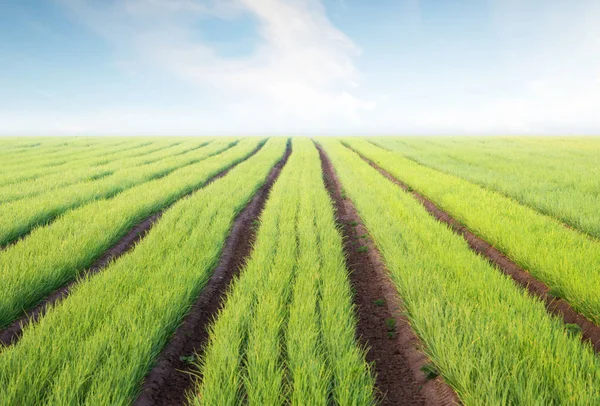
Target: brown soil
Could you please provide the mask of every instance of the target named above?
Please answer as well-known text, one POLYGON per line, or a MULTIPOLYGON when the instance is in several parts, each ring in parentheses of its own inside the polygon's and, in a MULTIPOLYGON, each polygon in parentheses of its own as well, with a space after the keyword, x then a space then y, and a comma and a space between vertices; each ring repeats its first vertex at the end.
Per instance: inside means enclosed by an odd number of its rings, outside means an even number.
MULTIPOLYGON (((48 308, 68 296, 73 286, 80 280, 76 279, 69 282, 57 289, 36 306, 28 310, 18 319, 4 329, 0 329, 0 345, 11 345, 17 342, 22 334, 23 328, 32 322, 36 322, 44 315, 48 308)), ((172 206, 175 202, 147 218, 133 228, 112 247, 100 256, 83 275, 88 276, 95 274, 103 270, 111 261, 115 260, 129 251, 141 240, 142 240, 162 214, 172 206)), ((206 182, 200 186, 182 196, 179 200, 184 198, 194 193, 215 180, 224 176, 238 164, 234 164, 225 170, 210 178, 206 182)), ((244 159, 247 159, 258 152, 264 144, 263 142, 244 159)))
POLYGON ((154 405, 182 405, 185 401, 187 392, 191 389, 194 379, 193 373, 197 375, 196 369, 179 358, 196 354, 201 355, 208 336, 208 328, 222 305, 227 290, 232 280, 238 273, 251 253, 256 231, 254 225, 260 216, 272 187, 291 153, 291 144, 289 140, 285 155, 270 172, 265 183, 236 218, 231 231, 225 243, 219 262, 210 279, 182 323, 161 353, 154 368, 148 373, 143 383, 140 395, 134 404, 139 406, 154 405))
POLYGON ((344 236, 344 247, 351 283, 355 291, 354 300, 357 307, 358 322, 357 333, 360 342, 368 349, 367 360, 373 363, 380 400, 382 405, 450 405, 459 404, 458 398, 452 389, 439 377, 429 381, 421 369, 430 362, 426 355, 420 350, 422 346, 403 313, 403 306, 380 255, 372 240, 359 237, 369 234, 351 201, 342 197, 340 182, 329 159, 321 147, 317 145, 321 158, 324 182, 335 205, 337 218, 344 236), (395 319, 396 328, 389 331, 386 320, 395 319), (368 247, 366 252, 357 251, 362 246, 368 247))
POLYGON ((489 243, 474 234, 470 230, 437 206, 431 201, 412 189, 406 184, 399 180, 370 160, 353 150, 366 162, 376 169, 384 176, 406 191, 410 191, 413 195, 426 209, 433 217, 450 226, 452 230, 463 237, 468 243, 471 249, 486 259, 511 278, 520 286, 524 288, 531 294, 543 300, 548 312, 562 318, 565 323, 578 325, 582 332, 582 341, 591 343, 596 352, 600 354, 600 327, 572 308, 569 303, 550 294, 550 288, 518 265, 489 243))

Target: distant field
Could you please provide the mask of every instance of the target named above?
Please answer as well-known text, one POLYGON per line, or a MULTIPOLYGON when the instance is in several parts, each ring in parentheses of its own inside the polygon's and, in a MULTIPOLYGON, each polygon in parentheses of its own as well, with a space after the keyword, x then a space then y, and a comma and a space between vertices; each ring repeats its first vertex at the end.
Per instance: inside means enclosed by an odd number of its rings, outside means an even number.
POLYGON ((552 137, 278 137, 134 137, 128 138, 66 137, 62 138, 0 138, 0 405, 172 405, 294 404, 387 405, 600 405, 600 138, 552 137))

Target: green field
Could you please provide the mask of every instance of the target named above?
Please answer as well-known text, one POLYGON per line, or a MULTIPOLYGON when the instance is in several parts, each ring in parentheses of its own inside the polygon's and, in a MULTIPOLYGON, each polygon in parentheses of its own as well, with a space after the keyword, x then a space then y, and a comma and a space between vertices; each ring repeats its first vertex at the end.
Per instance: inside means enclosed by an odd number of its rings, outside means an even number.
POLYGON ((600 250, 600 138, 562 137, 178 137, 0 138, 0 405, 127 405, 131 404, 252 405, 364 405, 387 404, 542 405, 600 405, 600 250), (432 215, 423 198, 503 255, 504 259, 548 291, 539 296, 469 244, 461 234, 432 215), (551 309, 556 303, 578 316, 575 322, 551 309), (383 356, 390 347, 395 357, 383 356))

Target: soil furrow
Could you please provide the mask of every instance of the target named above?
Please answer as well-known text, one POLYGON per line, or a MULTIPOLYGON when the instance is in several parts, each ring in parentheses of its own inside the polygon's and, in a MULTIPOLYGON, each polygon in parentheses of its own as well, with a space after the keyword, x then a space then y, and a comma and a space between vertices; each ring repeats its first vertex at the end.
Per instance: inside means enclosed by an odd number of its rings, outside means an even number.
POLYGON ((179 327, 161 353, 155 365, 145 378, 138 398, 134 404, 139 406, 154 405, 182 405, 185 401, 186 395, 193 383, 197 373, 185 359, 196 354, 201 355, 208 338, 208 328, 221 307, 227 290, 232 280, 243 266, 251 253, 256 231, 254 222, 258 220, 266 202, 270 191, 291 153, 291 143, 288 139, 285 155, 271 170, 264 185, 259 189, 251 200, 236 218, 226 241, 218 263, 211 277, 179 327))
POLYGON ((575 310, 568 302, 551 294, 550 289, 546 284, 536 278, 486 241, 473 233, 465 226, 424 196, 415 191, 410 187, 358 152, 346 145, 350 149, 357 153, 361 158, 384 176, 406 191, 411 193, 425 208, 433 217, 449 226, 455 232, 463 237, 467 242, 472 250, 479 254, 504 273, 510 277, 520 286, 527 290, 530 294, 539 298, 544 302, 548 312, 563 319, 564 323, 579 326, 582 334, 582 341, 590 343, 596 352, 600 354, 600 327, 575 310))
POLYGON ((337 219, 344 237, 344 248, 352 286, 355 291, 354 299, 358 317, 357 334, 361 344, 368 348, 367 360, 373 363, 376 374, 376 384, 380 394, 381 405, 450 405, 459 404, 458 398, 452 389, 439 377, 429 380, 421 369, 431 362, 421 350, 422 345, 403 313, 402 301, 389 277, 389 272, 385 267, 380 254, 373 242, 363 237, 369 234, 351 201, 342 196, 340 182, 328 157, 321 147, 317 144, 321 159, 324 181, 335 206, 337 219), (361 246, 369 247, 366 252, 358 252, 361 246), (395 319, 395 326, 389 321, 395 319))
MULTIPOLYGON (((135 247, 136 244, 143 239, 163 213, 178 201, 187 197, 193 194, 219 178, 223 177, 234 167, 243 161, 240 161, 210 178, 200 186, 187 193, 168 206, 148 217, 136 225, 123 237, 114 245, 101 255, 82 275, 84 277, 90 276, 102 271, 110 262, 117 259, 135 247)), ((7 327, 0 330, 0 345, 8 346, 17 342, 21 336, 24 328, 29 324, 38 320, 45 314, 49 307, 66 298, 69 294, 73 286, 79 282, 80 277, 63 285, 52 293, 37 305, 30 309, 26 310, 22 316, 7 327)), ((246 160, 257 153, 265 143, 261 142, 244 160, 246 160)))

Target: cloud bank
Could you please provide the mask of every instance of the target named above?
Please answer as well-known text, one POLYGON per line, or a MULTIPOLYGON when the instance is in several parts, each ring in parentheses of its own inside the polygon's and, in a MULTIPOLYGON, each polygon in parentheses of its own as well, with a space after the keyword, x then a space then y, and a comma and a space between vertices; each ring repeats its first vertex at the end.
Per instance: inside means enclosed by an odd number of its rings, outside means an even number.
MULTIPOLYGON (((165 70, 190 84, 189 92, 205 92, 214 104, 208 112, 200 110, 191 116, 197 118, 196 129, 200 124, 211 131, 239 131, 239 125, 231 125, 236 122, 244 124, 249 132, 300 132, 317 128, 325 129, 334 122, 360 123, 360 112, 374 108, 372 103, 357 96, 352 92, 359 86, 360 76, 353 61, 361 53, 356 44, 332 25, 321 2, 317 0, 227 0, 204 1, 184 0, 130 0, 107 3, 79 0, 62 0, 63 4, 81 21, 120 49, 120 53, 133 56, 127 63, 142 70, 148 64, 165 70), (197 36, 197 27, 208 19, 218 19, 230 22, 233 30, 238 19, 251 19, 256 28, 257 41, 251 52, 230 56, 221 55, 217 46, 197 36), (210 115, 216 110, 219 122, 210 115)), ((162 115, 178 120, 191 121, 167 109, 162 115)), ((143 112, 136 112, 136 116, 144 116, 143 112)))

